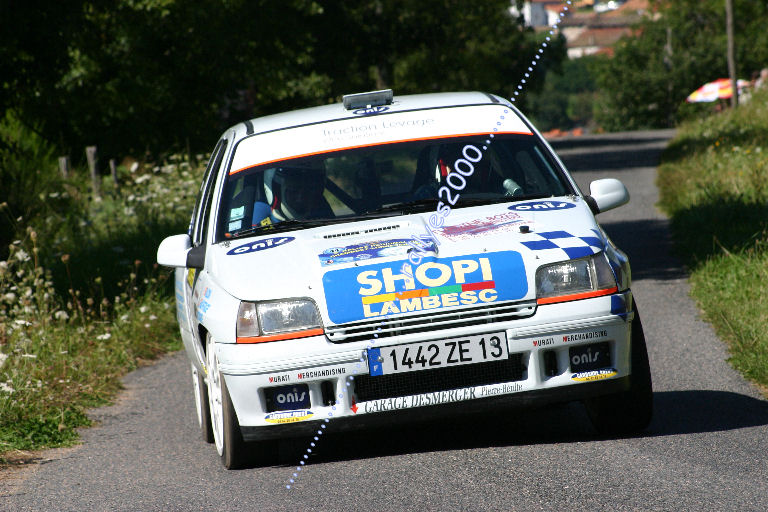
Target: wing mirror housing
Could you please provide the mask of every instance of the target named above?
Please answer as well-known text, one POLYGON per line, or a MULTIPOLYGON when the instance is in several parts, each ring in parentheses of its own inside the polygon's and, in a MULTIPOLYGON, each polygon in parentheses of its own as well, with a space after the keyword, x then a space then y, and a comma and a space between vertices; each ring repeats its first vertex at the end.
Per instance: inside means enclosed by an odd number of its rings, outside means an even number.
POLYGON ((187 267, 188 259, 188 255, 193 251, 190 236, 185 234, 171 236, 164 239, 158 248, 157 255, 157 260, 158 264, 170 267, 187 267))
POLYGON ((585 198, 594 214, 596 214, 616 208, 629 202, 630 198, 629 192, 621 181, 611 178, 607 178, 594 181, 590 183, 590 195, 585 198))

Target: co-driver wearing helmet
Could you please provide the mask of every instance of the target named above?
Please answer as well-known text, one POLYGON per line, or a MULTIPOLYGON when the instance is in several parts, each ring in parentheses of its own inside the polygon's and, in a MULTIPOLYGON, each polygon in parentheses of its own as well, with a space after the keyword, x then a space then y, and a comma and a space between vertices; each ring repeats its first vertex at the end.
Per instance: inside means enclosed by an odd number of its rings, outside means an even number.
POLYGON ((326 218, 333 217, 333 212, 323 196, 326 178, 324 170, 320 168, 278 167, 264 170, 264 189, 267 203, 259 201, 254 204, 252 225, 266 225, 287 220, 300 220, 326 218))

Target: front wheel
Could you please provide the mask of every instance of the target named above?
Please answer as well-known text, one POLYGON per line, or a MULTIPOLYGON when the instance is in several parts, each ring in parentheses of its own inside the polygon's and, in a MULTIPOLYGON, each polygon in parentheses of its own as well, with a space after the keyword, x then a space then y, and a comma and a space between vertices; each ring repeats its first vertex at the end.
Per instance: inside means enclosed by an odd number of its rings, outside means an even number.
POLYGON ((653 396, 651 375, 649 362, 644 334, 639 314, 635 308, 635 317, 632 322, 631 341, 631 366, 630 387, 627 391, 588 399, 584 401, 588 416, 596 430, 602 435, 619 436, 641 432, 648 426, 652 418, 653 406, 653 396))

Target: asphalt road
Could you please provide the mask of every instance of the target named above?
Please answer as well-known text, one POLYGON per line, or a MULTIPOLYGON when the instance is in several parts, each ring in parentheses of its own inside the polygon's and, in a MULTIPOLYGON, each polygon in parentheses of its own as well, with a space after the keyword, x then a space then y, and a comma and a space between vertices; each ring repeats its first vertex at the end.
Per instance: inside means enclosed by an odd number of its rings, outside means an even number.
POLYGON ((623 439, 600 439, 594 434, 582 407, 578 404, 414 429, 382 430, 334 437, 332 423, 292 489, 285 488, 308 441, 302 441, 296 453, 281 445, 286 466, 224 471, 212 447, 201 442, 197 429, 188 367, 183 354, 176 354, 151 367, 140 369, 124 379, 127 390, 116 405, 93 413, 102 426, 83 431, 83 446, 49 453, 45 463, 0 484, 0 511, 158 510, 167 511, 220 510, 640 510, 768 510, 768 403, 727 364, 725 346, 701 320, 689 296, 684 270, 671 255, 667 220, 656 210, 655 165, 671 131, 603 135, 560 140, 556 146, 585 191, 593 178, 618 177, 629 187, 631 204, 598 217, 616 243, 631 256, 636 301, 643 317, 655 388, 655 417, 646 435, 623 439))

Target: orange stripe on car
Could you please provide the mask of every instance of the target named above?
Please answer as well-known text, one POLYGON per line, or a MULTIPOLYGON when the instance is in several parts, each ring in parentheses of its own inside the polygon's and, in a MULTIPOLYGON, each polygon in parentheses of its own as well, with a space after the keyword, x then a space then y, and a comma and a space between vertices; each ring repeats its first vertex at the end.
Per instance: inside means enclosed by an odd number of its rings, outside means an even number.
POLYGON ((268 342, 303 338, 312 336, 323 335, 325 331, 321 328, 317 328, 272 335, 248 337, 237 337, 235 341, 239 344, 248 344, 268 342))
MULTIPOLYGON (((395 144, 409 142, 428 140, 448 139, 452 138, 476 136, 487 136, 491 133, 470 133, 466 134, 444 135, 438 136, 406 139, 365 144, 338 148, 330 150, 326 150, 290 156, 290 157, 276 159, 258 163, 234 170, 230 171, 228 175, 233 175, 240 172, 260 166, 298 158, 301 158, 340 151, 390 144, 395 144)), ((511 131, 507 132, 493 132, 493 136, 506 134, 517 135, 533 135, 532 132, 522 132, 511 131)))
POLYGON ((541 305, 557 303, 561 302, 572 301, 608 295, 619 292, 617 287, 613 287, 613 288, 576 294, 553 297, 541 298, 537 299, 537 304, 541 305))

